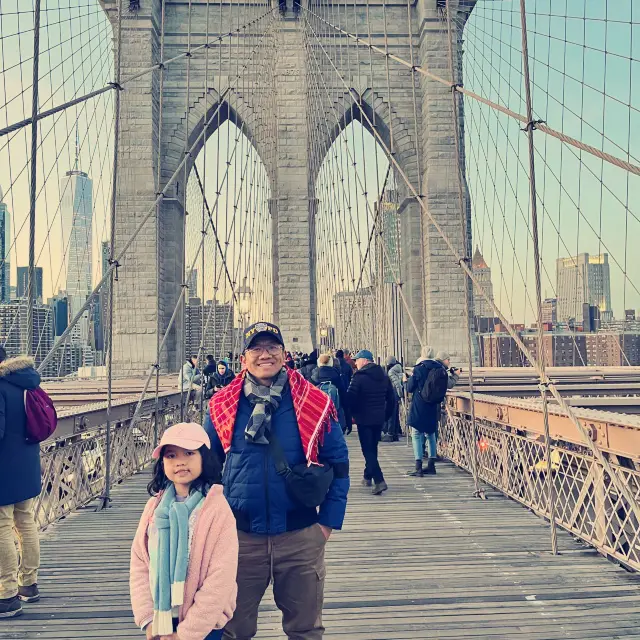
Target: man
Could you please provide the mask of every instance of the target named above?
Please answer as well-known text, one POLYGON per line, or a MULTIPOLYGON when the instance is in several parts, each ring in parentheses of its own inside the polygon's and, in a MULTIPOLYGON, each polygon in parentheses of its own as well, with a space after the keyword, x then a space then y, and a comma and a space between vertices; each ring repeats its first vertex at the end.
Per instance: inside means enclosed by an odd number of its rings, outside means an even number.
POLYGON ((394 393, 388 377, 380 365, 374 363, 372 353, 367 350, 360 350, 355 357, 356 369, 347 392, 348 405, 354 420, 358 428, 358 435, 365 463, 363 486, 370 487, 373 481, 372 493, 379 496, 388 488, 378 461, 378 445, 384 423, 390 418, 394 409, 395 401, 394 393))
POLYGON ((224 631, 225 639, 248 640, 256 635, 259 604, 267 587, 272 580, 275 601, 283 616, 283 630, 290 640, 317 640, 323 636, 322 615, 324 579, 324 547, 333 529, 340 529, 343 523, 349 486, 348 452, 335 411, 328 397, 304 379, 300 373, 284 367, 285 355, 283 338, 278 327, 266 322, 258 322, 244 332, 243 370, 230 384, 212 398, 204 425, 211 438, 213 448, 225 462, 223 481, 225 495, 236 517, 239 540, 238 592, 236 612, 224 631), (334 478, 319 508, 304 506, 291 495, 284 477, 276 471, 274 444, 280 448, 290 468, 331 466, 334 478))
POLYGON ((439 352, 433 360, 433 351, 429 350, 426 354, 427 358, 421 361, 414 367, 413 372, 407 383, 407 391, 413 394, 408 420, 408 424, 413 428, 413 444, 415 463, 415 469, 409 472, 410 476, 419 477, 436 474, 435 464, 437 456, 437 431, 440 418, 441 406, 448 388, 452 388, 459 377, 456 368, 449 372, 450 359, 447 353, 439 352), (424 470, 422 460, 426 440, 428 450, 427 466, 424 470))
POLYGON ((40 443, 27 443, 26 436, 25 390, 38 388, 41 377, 34 368, 34 360, 25 356, 8 359, 5 349, 0 346, 0 618, 12 617, 22 613, 22 602, 34 602, 38 600, 37 574, 40 562, 39 538, 35 518, 35 498, 41 493, 40 443), (20 545, 20 560, 17 554, 14 527, 17 532, 20 545))

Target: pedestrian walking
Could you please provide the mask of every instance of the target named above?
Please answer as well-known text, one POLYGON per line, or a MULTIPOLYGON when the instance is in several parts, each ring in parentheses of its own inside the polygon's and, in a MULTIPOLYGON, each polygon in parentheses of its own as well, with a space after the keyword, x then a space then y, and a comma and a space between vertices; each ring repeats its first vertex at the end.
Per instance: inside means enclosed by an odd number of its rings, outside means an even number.
POLYGON ((211 450, 210 438, 200 425, 193 423, 180 423, 167 429, 152 455, 156 462, 148 489, 151 497, 144 510, 132 545, 130 575, 130 596, 136 624, 145 631, 147 640, 159 638, 174 640, 216 640, 222 637, 222 629, 234 613, 237 590, 236 582, 238 543, 234 517, 223 494, 220 463, 211 450))
POLYGON ((403 381, 404 373, 402 366, 393 355, 386 360, 386 368, 387 374, 391 383, 395 398, 394 408, 390 418, 385 422, 384 429, 383 442, 397 442, 402 434, 400 422, 400 404, 404 396, 404 385, 403 381))
POLYGON ((335 410, 328 396, 306 381, 299 372, 285 367, 284 342, 279 327, 267 322, 257 322, 244 332, 243 372, 211 400, 204 425, 212 440, 212 447, 225 462, 223 481, 225 494, 236 518, 239 542, 238 592, 236 613, 223 632, 227 640, 248 640, 256 635, 259 604, 271 580, 276 606, 281 610, 284 633, 292 640, 317 640, 323 636, 322 614, 325 571, 324 557, 325 545, 332 531, 342 528, 349 486, 348 452, 335 410))
POLYGON ((367 350, 361 350, 356 354, 355 359, 357 369, 352 378, 347 394, 348 405, 356 425, 363 456, 365 460, 365 466, 362 484, 367 487, 371 487, 373 482, 372 492, 375 495, 381 495, 388 487, 383 475, 378 459, 378 447, 384 423, 391 415, 395 403, 395 399, 389 378, 380 365, 374 363, 372 353, 367 350))
MULTIPOLYGON (((429 348, 423 353, 427 356, 415 366, 406 386, 408 392, 413 394, 407 423, 413 428, 412 437, 415 462, 415 468, 408 474, 415 477, 421 477, 426 474, 436 474, 437 440, 436 436, 440 418, 441 406, 449 386, 449 375, 446 366, 438 359, 433 359, 433 350, 429 348), (426 440, 428 455, 427 466, 423 470, 423 455, 426 440)), ((448 355, 441 352, 437 355, 448 355)))
POLYGON ((25 407, 25 391, 37 389, 40 383, 40 376, 34 367, 34 359, 22 356, 8 359, 4 348, 0 347, 0 454, 0 618, 12 617, 22 613, 22 602, 36 602, 39 598, 37 575, 40 564, 40 552, 38 532, 35 517, 36 498, 41 492, 40 446, 38 442, 28 442, 27 437, 27 413, 25 407), (19 557, 16 548, 16 532, 20 548, 19 557))

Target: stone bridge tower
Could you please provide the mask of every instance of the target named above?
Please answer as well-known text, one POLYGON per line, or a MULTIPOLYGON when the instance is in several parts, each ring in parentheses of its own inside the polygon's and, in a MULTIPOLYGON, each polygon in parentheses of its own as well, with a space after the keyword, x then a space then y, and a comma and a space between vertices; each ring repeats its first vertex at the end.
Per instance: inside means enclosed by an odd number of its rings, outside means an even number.
MULTIPOLYGON (((268 105, 252 103, 249 95, 236 109, 220 100, 220 117, 207 130, 209 137, 226 118, 241 124, 261 157, 270 179, 273 251, 274 320, 279 323, 291 348, 307 351, 317 342, 315 283, 314 195, 315 173, 310 166, 307 125, 309 52, 306 47, 302 22, 290 9, 284 17, 279 14, 273 35, 276 55, 274 96, 268 105), (264 139, 264 120, 273 121, 276 143, 264 139)), ((361 108, 354 109, 353 94, 336 74, 327 87, 334 94, 333 107, 343 115, 326 142, 326 148, 354 117, 370 128, 363 114, 375 115, 376 129, 414 185, 421 179, 423 202, 462 251, 451 95, 449 87, 417 74, 414 104, 410 72, 394 70, 388 85, 383 55, 379 57, 372 77, 357 69, 340 68, 345 83, 359 94, 361 108), (416 140, 415 111, 418 123, 416 140)), ((193 55, 190 65, 190 96, 188 113, 185 98, 187 83, 185 64, 168 65, 164 72, 161 135, 157 135, 160 106, 159 72, 143 75, 121 91, 121 131, 118 163, 116 247, 122 246, 155 201, 157 162, 161 162, 162 187, 183 158, 185 121, 191 142, 199 136, 236 66, 240 49, 224 48, 225 56, 210 55, 207 84, 203 58, 193 55)), ((114 364, 117 374, 140 375, 156 360, 156 327, 159 315, 161 327, 166 328, 181 291, 183 262, 183 180, 181 176, 160 205, 158 223, 152 216, 125 257, 115 290, 114 364), (160 277, 160 288, 156 290, 156 271, 160 277)), ((401 271, 403 290, 415 320, 427 343, 456 355, 466 354, 464 311, 465 280, 459 268, 407 189, 400 191, 401 271)), ((123 79, 159 62, 163 0, 140 0, 140 9, 123 16, 121 39, 121 71, 123 79)), ((445 0, 416 0, 410 7, 415 62, 449 79, 448 34, 443 12, 445 0)), ((164 0, 165 60, 187 50, 189 2, 164 0)), ((385 5, 389 50, 409 60, 407 2, 390 0, 385 5)), ((205 42, 206 0, 191 0, 191 48, 205 42)), ((237 13, 237 3, 219 5, 210 1, 209 40, 213 40, 228 25, 230 6, 237 13)), ((180 325, 176 323, 161 359, 162 371, 176 371, 180 363, 180 325)), ((383 11, 381 3, 367 3, 374 42, 383 47, 383 11)), ((464 24, 476 0, 449 0, 460 25, 464 24)), ((453 44, 456 68, 460 70, 462 36, 459 25, 453 44)), ((266 9, 247 1, 240 5, 250 20, 266 9)), ((114 23, 118 0, 103 0, 104 10, 114 23)), ((366 24, 367 2, 355 0, 359 23, 366 24)), ((418 354, 418 342, 406 321, 411 357, 418 354)), ((191 164, 202 146, 203 139, 190 160, 191 164)))

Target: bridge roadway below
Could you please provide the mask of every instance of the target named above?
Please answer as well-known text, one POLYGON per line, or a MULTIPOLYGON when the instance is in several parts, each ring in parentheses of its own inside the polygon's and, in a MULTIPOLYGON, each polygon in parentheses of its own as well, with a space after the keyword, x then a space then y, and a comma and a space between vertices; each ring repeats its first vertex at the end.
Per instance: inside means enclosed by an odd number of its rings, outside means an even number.
MULTIPOLYGON (((448 462, 438 465, 438 475, 416 480, 403 475, 413 459, 405 443, 381 444, 381 462, 391 489, 381 497, 374 497, 359 485, 363 464, 355 435, 348 437, 352 455, 352 485, 344 530, 333 534, 327 547, 327 575, 324 620, 327 638, 351 640, 379 640, 443 638, 539 639, 640 638, 640 575, 628 573, 562 531, 558 531, 560 556, 551 556, 548 524, 490 487, 487 502, 473 497, 472 477, 448 462)), ((145 637, 133 624, 128 596, 128 565, 131 540, 146 497, 147 473, 141 473, 113 489, 113 507, 101 513, 87 507, 48 529, 43 535, 40 603, 26 605, 23 617, 0 622, 0 640, 106 639, 139 640, 145 637)), ((262 604, 258 639, 282 638, 279 613, 269 595, 262 604)))

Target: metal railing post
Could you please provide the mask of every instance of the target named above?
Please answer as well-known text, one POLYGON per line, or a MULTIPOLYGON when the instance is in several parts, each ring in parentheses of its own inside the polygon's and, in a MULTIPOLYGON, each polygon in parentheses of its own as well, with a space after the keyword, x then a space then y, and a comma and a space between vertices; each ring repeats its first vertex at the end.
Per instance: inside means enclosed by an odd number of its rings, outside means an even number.
POLYGON ((552 469, 550 436, 548 406, 546 382, 546 355, 544 349, 544 341, 542 321, 542 303, 539 238, 537 210, 537 194, 535 176, 535 157, 534 136, 535 124, 533 116, 528 47, 527 28, 525 0, 520 0, 520 5, 522 40, 522 57, 525 91, 527 118, 528 122, 525 128, 528 137, 529 177, 531 208, 533 249, 534 253, 537 313, 537 332, 538 360, 541 371, 540 384, 540 390, 542 401, 544 424, 544 445, 546 461, 546 477, 549 517, 551 532, 551 545, 554 556, 558 553, 555 514, 555 490, 552 469))
MULTIPOLYGON (((41 0, 34 0, 34 30, 32 82, 32 112, 31 135, 30 180, 29 240, 27 296, 27 325, 26 352, 35 357, 37 344, 34 338, 34 317, 36 297, 35 266, 36 201, 37 195, 37 162, 38 134, 39 80, 40 34, 41 0)), ((9 289, 8 281, 4 286, 9 289)))
MULTIPOLYGON (((110 274, 108 288, 108 340, 106 366, 107 388, 105 475, 104 489, 98 509, 105 509, 111 500, 110 495, 112 454, 111 423, 112 397, 113 356, 114 285, 115 279, 113 269, 110 274)), ((110 257, 109 261, 112 267, 115 257, 116 200, 117 196, 118 162, 120 126, 121 93, 119 88, 115 92, 114 111, 115 116, 114 125, 114 143, 110 219, 110 257)), ((118 0, 117 26, 114 73, 115 83, 119 87, 121 76, 122 16, 122 0, 118 0)))

